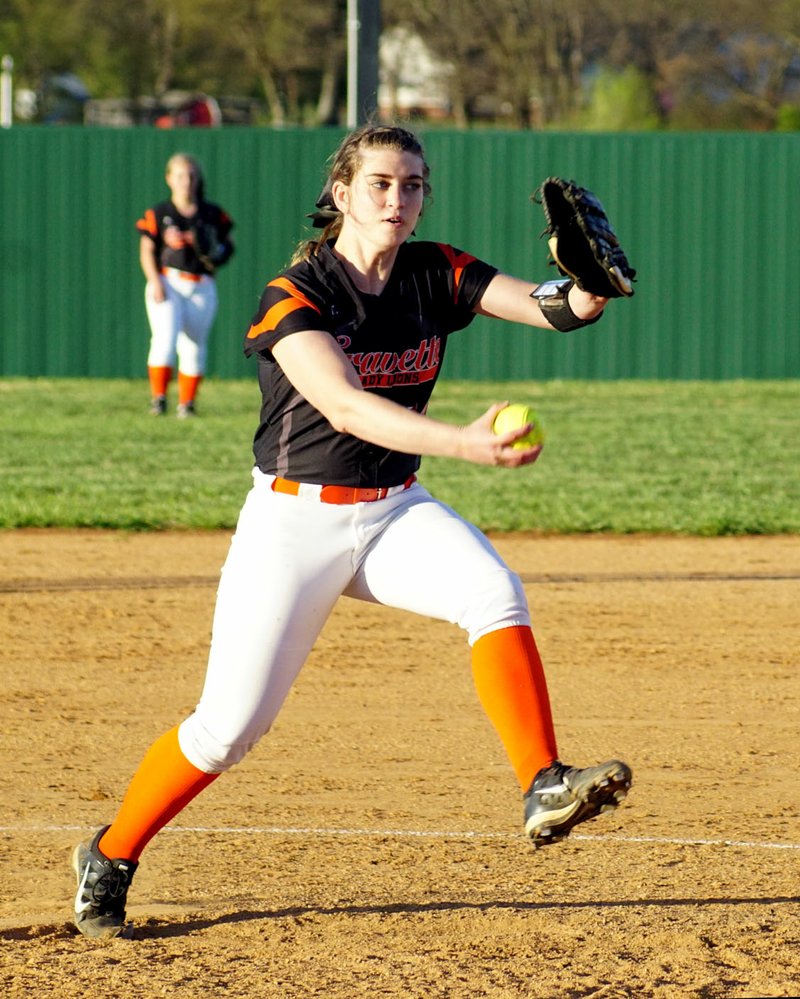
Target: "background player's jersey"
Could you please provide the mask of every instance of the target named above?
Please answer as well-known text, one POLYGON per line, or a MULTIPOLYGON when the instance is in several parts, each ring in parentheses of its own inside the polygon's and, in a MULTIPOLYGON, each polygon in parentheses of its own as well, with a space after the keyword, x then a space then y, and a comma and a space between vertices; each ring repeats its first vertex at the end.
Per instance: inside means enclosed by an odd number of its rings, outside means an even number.
POLYGON ((213 268, 209 268, 200 260, 192 244, 188 243, 177 249, 173 249, 164 244, 163 235, 167 227, 174 226, 183 233, 196 233, 201 228, 205 230, 204 238, 207 242, 210 237, 227 250, 216 258, 217 266, 225 262, 232 254, 232 247, 227 238, 233 226, 232 220, 222 208, 210 202, 200 201, 195 216, 187 217, 182 215, 171 201, 164 201, 146 210, 142 218, 136 222, 136 228, 139 233, 150 238, 155 244, 158 263, 161 268, 173 268, 194 275, 213 274, 213 268))
POLYGON ((244 341, 245 355, 257 354, 262 395, 261 421, 254 440, 255 462, 261 471, 297 481, 370 488, 399 485, 419 468, 420 456, 392 451, 339 432, 294 389, 271 354, 272 347, 284 337, 303 330, 326 330, 338 343, 355 368, 365 389, 379 394, 420 413, 424 412, 442 366, 448 335, 467 326, 474 317, 473 308, 498 270, 446 244, 414 242, 401 245, 389 280, 380 296, 359 292, 328 244, 308 260, 293 266, 267 285, 244 341))

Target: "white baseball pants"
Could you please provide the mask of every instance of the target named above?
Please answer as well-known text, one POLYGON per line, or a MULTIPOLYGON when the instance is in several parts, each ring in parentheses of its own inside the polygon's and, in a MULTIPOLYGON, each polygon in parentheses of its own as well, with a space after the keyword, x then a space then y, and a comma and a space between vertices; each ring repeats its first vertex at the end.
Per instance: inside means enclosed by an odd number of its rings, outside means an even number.
POLYGON ((506 627, 530 625, 530 616, 521 580, 509 569, 483 534, 417 483, 380 501, 347 505, 326 504, 313 497, 272 492, 273 477, 254 469, 254 484, 244 503, 220 578, 206 679, 197 709, 178 729, 181 751, 194 766, 208 773, 222 772, 241 760, 253 745, 269 730, 338 598, 343 595, 402 609, 457 624, 467 632, 470 644, 489 632, 506 627))
POLYGON ((189 376, 205 375, 208 340, 218 307, 217 281, 207 274, 197 280, 170 268, 161 276, 167 299, 157 304, 146 289, 145 296, 146 310, 151 332, 151 339, 147 362, 148 367, 175 367, 176 361, 180 372, 189 376))

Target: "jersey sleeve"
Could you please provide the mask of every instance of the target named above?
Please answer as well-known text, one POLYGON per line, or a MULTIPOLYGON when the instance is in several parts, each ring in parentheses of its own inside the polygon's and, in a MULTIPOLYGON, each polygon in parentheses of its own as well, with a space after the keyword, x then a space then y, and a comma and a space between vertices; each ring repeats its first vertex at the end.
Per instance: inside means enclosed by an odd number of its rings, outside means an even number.
POLYGON ((234 222, 225 210, 219 207, 217 209, 217 227, 220 239, 223 240, 227 238, 234 226, 234 222))
POLYGON ((281 276, 269 282, 263 292, 258 309, 244 337, 244 353, 248 357, 271 349, 279 340, 294 332, 313 329, 327 329, 328 325, 319 306, 287 276, 281 276))
POLYGON ((200 216, 208 225, 213 226, 217 240, 221 242, 227 241, 229 235, 234 227, 234 221, 222 207, 216 204, 210 203, 203 203, 200 216))
POLYGON ((209 257, 215 269, 227 263, 234 253, 234 246, 229 237, 234 224, 229 215, 217 204, 202 203, 200 215, 196 224, 195 237, 196 242, 195 249, 198 255, 203 254, 209 257))
POLYGON ((498 272, 497 268, 482 261, 470 254, 448 244, 436 243, 436 247, 445 257, 448 291, 452 299, 453 315, 453 330, 462 329, 474 319, 474 310, 491 280, 498 272))
POLYGON ((135 227, 139 234, 148 237, 155 243, 159 243, 160 237, 157 212, 152 208, 148 208, 140 219, 137 220, 135 227))

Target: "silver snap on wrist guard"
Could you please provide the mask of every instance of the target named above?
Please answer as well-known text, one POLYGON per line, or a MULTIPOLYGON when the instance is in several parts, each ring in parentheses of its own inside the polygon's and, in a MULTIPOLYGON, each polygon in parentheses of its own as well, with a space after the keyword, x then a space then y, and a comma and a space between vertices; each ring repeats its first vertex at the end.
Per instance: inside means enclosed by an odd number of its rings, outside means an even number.
POLYGON ((561 332, 569 332, 597 322, 600 316, 588 320, 584 320, 577 317, 571 308, 568 299, 568 292, 575 282, 571 279, 561 279, 547 280, 541 284, 529 295, 538 302, 542 313, 549 323, 557 330, 561 332))

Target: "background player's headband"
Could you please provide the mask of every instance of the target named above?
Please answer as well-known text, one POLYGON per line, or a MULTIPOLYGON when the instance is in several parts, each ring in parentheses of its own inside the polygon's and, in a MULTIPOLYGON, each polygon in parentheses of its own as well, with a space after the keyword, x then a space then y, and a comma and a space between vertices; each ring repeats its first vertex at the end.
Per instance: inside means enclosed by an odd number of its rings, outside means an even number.
POLYGON ((315 204, 318 211, 309 214, 305 217, 311 219, 314 228, 325 228, 327 225, 341 214, 334 204, 332 193, 332 182, 329 176, 315 204))

